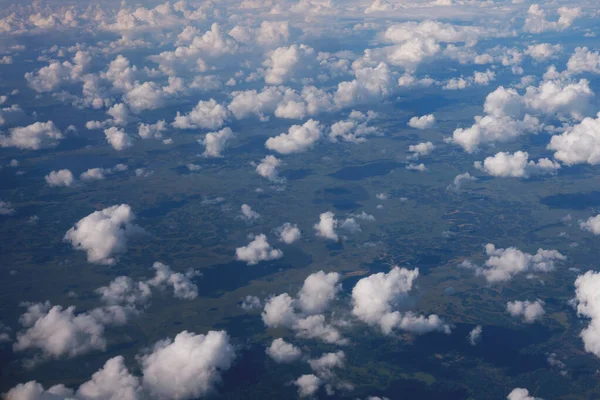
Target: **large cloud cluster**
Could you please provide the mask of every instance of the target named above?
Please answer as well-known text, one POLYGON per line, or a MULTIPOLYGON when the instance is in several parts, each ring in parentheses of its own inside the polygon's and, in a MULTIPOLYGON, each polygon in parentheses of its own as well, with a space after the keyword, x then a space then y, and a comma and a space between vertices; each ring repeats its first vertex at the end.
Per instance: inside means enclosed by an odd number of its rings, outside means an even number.
POLYGON ((108 360, 101 369, 93 374, 90 380, 83 383, 76 392, 62 385, 55 385, 46 390, 39 383, 32 381, 15 386, 6 394, 6 398, 12 400, 30 399, 35 400, 96 400, 100 399, 119 400, 165 399, 172 400, 191 400, 212 393, 221 379, 221 372, 229 369, 235 358, 235 352, 228 335, 225 331, 209 331, 206 335, 183 331, 173 339, 169 338, 158 342, 144 353, 137 357, 141 367, 142 377, 133 376, 128 370, 122 356, 117 356, 108 360))

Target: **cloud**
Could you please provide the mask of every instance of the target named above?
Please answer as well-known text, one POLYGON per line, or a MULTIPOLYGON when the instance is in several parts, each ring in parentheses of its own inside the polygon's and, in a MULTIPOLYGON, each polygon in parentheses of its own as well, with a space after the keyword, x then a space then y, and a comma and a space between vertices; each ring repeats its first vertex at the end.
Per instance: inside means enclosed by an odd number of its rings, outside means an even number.
POLYGON ((266 155, 256 167, 256 172, 261 176, 267 179, 272 182, 280 182, 281 180, 279 177, 277 167, 281 166, 281 161, 272 155, 266 155))
POLYGON ((61 140, 65 138, 63 134, 55 125, 51 120, 46 122, 36 122, 30 125, 23 127, 18 127, 10 129, 10 136, 0 134, 0 147, 15 147, 21 149, 39 150, 39 149, 56 147, 61 140))
POLYGON ((281 85, 293 76, 299 64, 305 69, 310 63, 311 59, 314 60, 314 49, 308 46, 302 44, 298 45, 295 44, 288 47, 281 47, 276 49, 269 54, 267 59, 263 62, 263 66, 266 67, 265 78, 265 83, 272 85, 281 85))
POLYGON ((2 201, 0 201, 0 215, 11 215, 15 213, 15 211, 10 202, 2 201))
POLYGON ((133 145, 131 137, 123 130, 116 127, 111 127, 104 130, 104 133, 106 137, 107 142, 117 151, 121 151, 132 146, 133 145))
POLYGON ((69 399, 80 400, 95 400, 99 399, 114 400, 141 400, 142 397, 140 384, 138 378, 131 375, 124 364, 124 359, 121 355, 108 360, 101 369, 93 374, 91 379, 80 386, 76 394, 71 390, 62 385, 57 385, 53 386, 46 391, 41 384, 31 381, 24 384, 20 384, 13 388, 6 394, 6 398, 12 400, 26 399, 37 400, 65 400, 69 399))
POLYGON ((321 379, 313 374, 306 374, 308 375, 303 375, 298 378, 294 383, 298 388, 298 395, 301 397, 306 397, 314 395, 318 390, 321 384, 321 379))
POLYGON ((483 266, 478 266, 467 260, 459 265, 463 267, 475 270, 476 275, 481 275, 490 283, 499 283, 509 281, 519 274, 527 272, 548 272, 554 270, 556 262, 566 261, 566 257, 556 250, 552 250, 538 249, 537 254, 531 254, 523 252, 513 247, 505 248, 497 248, 492 244, 487 244, 485 247, 486 256, 490 256, 483 266))
POLYGON ((331 301, 335 299, 337 294, 341 289, 341 284, 338 283, 340 278, 339 274, 335 272, 327 273, 320 271, 307 276, 301 289, 298 295, 298 301, 300 309, 305 313, 310 315, 321 313, 327 309, 331 301))
POLYGON ((537 62, 545 61, 549 59, 556 58, 556 54, 562 52, 563 47, 560 44, 552 45, 549 43, 539 43, 541 44, 529 45, 524 53, 528 55, 532 58, 537 62))
POLYGON ((316 235, 323 238, 332 240, 337 241, 339 237, 336 232, 336 228, 338 224, 338 220, 334 218, 335 216, 333 212, 328 211, 320 214, 320 221, 313 226, 316 232, 316 235))
POLYGON ((518 151, 512 154, 505 152, 500 152, 492 157, 487 157, 483 162, 474 162, 475 168, 485 172, 491 176, 500 177, 508 177, 527 178, 533 175, 554 174, 560 168, 560 164, 547 158, 541 158, 536 162, 532 160, 528 161, 528 152, 518 151))
POLYGON ((269 138, 265 143, 265 147, 283 154, 289 154, 303 152, 310 148, 321 138, 322 132, 322 128, 318 121, 310 119, 302 125, 292 125, 289 129, 288 133, 283 133, 278 136, 269 138))
POLYGON ((336 122, 331 126, 329 136, 330 140, 334 142, 341 140, 353 143, 362 143, 366 141, 366 137, 368 136, 381 134, 377 128, 372 126, 368 126, 368 122, 377 117, 377 113, 369 110, 366 114, 355 110, 349 114, 349 119, 336 122))
POLYGON ((423 172, 427 171, 428 169, 423 163, 417 164, 411 163, 404 167, 408 170, 423 172))
POLYGON ((118 260, 113 255, 126 252, 128 237, 144 231, 133 223, 135 216, 130 207, 124 204, 109 207, 100 211, 96 211, 78 221, 75 226, 68 230, 64 237, 65 241, 71 243, 76 250, 82 250, 87 252, 87 256, 88 262, 100 264, 111 265, 115 264, 118 260))
POLYGON ((573 75, 584 73, 591 73, 600 74, 600 54, 598 51, 592 52, 586 47, 577 47, 567 63, 567 73, 573 75))
POLYGON ((205 335, 184 331, 176 335, 173 340, 167 339, 157 342, 149 353, 140 357, 143 374, 143 385, 155 398, 172 399, 192 399, 205 396, 214 390, 215 385, 220 381, 220 373, 229 369, 235 357, 234 349, 230 342, 229 337, 225 331, 210 331, 205 335))
POLYGON ((460 192, 464 184, 465 183, 469 181, 474 181, 478 178, 476 178, 470 175, 470 173, 466 172, 465 173, 457 175, 454 179, 452 183, 447 186, 446 190, 449 191, 457 193, 460 192))
POLYGON ((71 171, 67 169, 63 169, 56 171, 52 171, 47 175, 45 176, 45 180, 49 186, 54 187, 68 187, 72 185, 74 181, 73 175, 71 171))
POLYGON ((312 313, 323 312, 335 297, 340 288, 337 284, 336 274, 332 275, 321 271, 308 277, 295 300, 286 293, 269 298, 261 315, 265 325, 272 328, 283 327, 292 329, 298 337, 321 340, 326 343, 344 345, 348 342, 333 325, 327 323, 324 314, 306 315, 312 313), (297 314, 296 307, 300 310, 297 314))
POLYGON ((71 306, 64 310, 61 306, 53 306, 48 302, 28 305, 28 310, 20 317, 20 322, 27 330, 18 334, 16 342, 13 347, 15 351, 22 351, 28 349, 40 349, 46 358, 75 357, 96 350, 104 351, 106 347, 106 341, 104 337, 104 325, 88 313, 75 314, 75 307, 71 306))
POLYGON ((468 336, 467 337, 467 338, 472 346, 475 346, 480 342, 482 333, 482 326, 478 325, 470 331, 468 336))
POLYGON ((166 339, 158 342, 152 347, 137 357, 142 367, 142 377, 133 376, 128 370, 122 356, 117 356, 108 360, 101 369, 94 373, 89 381, 82 384, 75 392, 61 384, 53 386, 46 391, 40 383, 32 381, 13 387, 6 395, 6 399, 17 400, 23 399, 42 400, 96 400, 100 399, 116 400, 169 399, 189 400, 211 394, 221 379, 221 372, 228 370, 236 355, 225 331, 210 331, 205 335, 183 331, 176 336, 174 340, 166 339))
POLYGON ((242 213, 241 218, 248 222, 252 222, 260 218, 260 214, 253 210, 249 205, 245 204, 244 203, 241 207, 241 211, 242 213))
POLYGON ((438 316, 433 314, 427 317, 417 316, 409 312, 403 313, 393 310, 393 306, 406 297, 419 273, 417 269, 411 270, 395 267, 388 273, 379 273, 371 275, 358 281, 352 291, 353 313, 358 319, 370 325, 378 325, 384 334, 390 334, 395 327, 411 332, 422 333, 438 330, 449 333, 449 326, 444 324, 438 316))
POLYGON ((261 315, 263 321, 266 326, 276 328, 281 326, 286 327, 291 326, 295 323, 297 318, 293 306, 294 301, 287 293, 283 293, 268 300, 261 315))
POLYGON ((527 389, 521 388, 514 388, 507 397, 508 400, 541 400, 543 399, 532 397, 534 396, 529 396, 529 392, 527 389))
POLYGON ((204 139, 199 141, 201 144, 205 145, 205 150, 203 154, 204 157, 221 157, 221 154, 226 147, 228 142, 235 136, 230 128, 227 127, 217 132, 213 132, 207 133, 204 139))
POLYGON ((334 376, 332 369, 337 368, 343 368, 345 361, 345 353, 342 351, 338 351, 334 353, 329 353, 323 354, 320 358, 307 360, 312 370, 322 379, 327 380, 331 380, 334 376))
POLYGON ((590 217, 585 221, 580 221, 579 225, 582 230, 588 231, 594 234, 595 235, 600 235, 600 214, 599 214, 594 217, 590 217))
POLYGON ((510 141, 526 133, 538 133, 544 125, 536 115, 552 118, 569 118, 580 120, 590 113, 593 94, 589 86, 589 82, 584 79, 574 82, 559 79, 542 81, 539 86, 528 86, 522 96, 513 88, 506 89, 501 86, 487 96, 484 105, 484 109, 487 115, 475 117, 475 123, 469 128, 459 128, 454 131, 451 141, 461 146, 466 151, 470 153, 475 152, 481 144, 487 144, 510 141))
POLYGON ((126 400, 137 400, 141 398, 141 386, 138 378, 130 374, 121 355, 108 360, 101 369, 93 374, 91 380, 84 383, 78 389, 76 398, 84 400, 87 399, 98 399, 115 400, 119 399, 126 400))
POLYGON ((159 139, 163 138, 162 133, 168 130, 166 120, 160 120, 154 124, 150 124, 140 123, 138 129, 138 135, 143 139, 148 139, 152 138, 159 139))
POLYGON ((541 300, 532 301, 518 301, 508 302, 506 307, 507 311, 511 316, 516 317, 522 317, 523 322, 528 323, 533 323, 537 319, 538 319, 546 313, 543 307, 545 303, 541 300))
POLYGON ((416 117, 412 117, 409 121, 407 125, 413 128, 422 130, 431 128, 435 125, 436 121, 435 116, 432 114, 427 114, 429 115, 424 115, 420 117, 414 116, 416 117))
POLYGON ((173 290, 174 297, 187 300, 194 300, 198 295, 198 289, 191 279, 192 278, 198 275, 198 274, 195 270, 191 269, 185 274, 172 271, 170 267, 160 262, 156 262, 152 265, 155 270, 155 277, 147 281, 148 285, 162 289, 170 286, 173 290))
POLYGON ((578 315, 586 317, 590 319, 588 326, 583 329, 580 334, 586 351, 600 357, 600 299, 598 296, 600 289, 600 273, 593 271, 587 271, 584 275, 579 275, 575 281, 575 297, 573 300, 574 305, 576 305, 578 315))
POLYGON ((179 129, 195 129, 199 128, 204 129, 217 129, 223 126, 229 115, 229 111, 223 106, 217 103, 213 98, 207 101, 199 101, 198 103, 190 113, 183 115, 178 111, 172 126, 179 129))
POLYGON ((575 19, 581 15, 581 8, 575 8, 561 7, 558 9, 559 19, 556 21, 550 21, 546 20, 546 12, 540 8, 539 4, 533 4, 529 7, 523 29, 525 32, 536 33, 541 33, 547 31, 563 31, 571 26, 575 19))
POLYGON ((430 154, 435 148, 435 147, 432 142, 422 142, 416 145, 409 145, 409 152, 413 153, 412 155, 407 158, 411 159, 417 159, 421 156, 424 156, 430 154))
POLYGON ((146 282, 140 281, 135 281, 131 278, 127 276, 118 276, 106 286, 96 289, 96 293, 100 294, 103 302, 110 305, 130 305, 134 306, 139 304, 143 304, 147 302, 151 296, 151 291, 150 287, 146 282))
POLYGON ((279 240, 287 244, 291 244, 293 243, 301 238, 301 232, 297 225, 287 222, 280 226, 277 230, 277 235, 279 236, 279 240))
POLYGON ((254 265, 262 261, 269 261, 278 259, 284 256, 281 250, 273 248, 268 242, 265 234, 258 234, 247 246, 243 246, 236 249, 236 260, 247 262, 248 265, 254 265))
POLYGON ((262 308, 262 306, 261 302, 259 298, 255 296, 247 295, 243 300, 240 306, 243 310, 248 311, 255 309, 262 308))
POLYGON ((84 172, 80 175, 80 179, 83 181, 88 181, 101 180, 105 179, 105 170, 102 168, 91 168, 84 172))
POLYGON ((551 150, 555 150, 554 158, 568 165, 582 164, 587 163, 591 165, 596 165, 600 164, 600 112, 596 118, 585 118, 580 123, 566 129, 564 133, 552 136, 547 148, 551 150))
POLYGON ((281 338, 273 340, 269 348, 267 348, 266 352, 275 362, 280 363, 291 363, 298 360, 301 357, 302 353, 300 349, 292 344, 286 342, 281 338))

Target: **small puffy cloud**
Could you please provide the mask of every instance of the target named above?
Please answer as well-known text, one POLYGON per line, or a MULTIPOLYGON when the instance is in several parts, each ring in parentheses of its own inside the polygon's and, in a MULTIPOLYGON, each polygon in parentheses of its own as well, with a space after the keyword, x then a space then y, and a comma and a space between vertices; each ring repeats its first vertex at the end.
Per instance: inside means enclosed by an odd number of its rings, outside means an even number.
POLYGON ((341 289, 341 284, 338 283, 340 278, 339 274, 335 272, 327 273, 323 271, 319 271, 308 276, 305 280, 301 290, 298 295, 298 303, 301 310, 308 315, 321 313, 327 309, 331 301, 335 299, 337 294, 341 289))
POLYGON ((185 274, 174 272, 169 266, 160 262, 156 262, 152 265, 156 275, 151 279, 147 281, 148 285, 162 289, 168 287, 172 287, 174 297, 187 300, 194 300, 198 295, 198 289, 191 279, 199 274, 194 270, 190 270, 185 274))
POLYGON ((279 240, 287 244, 291 244, 300 239, 301 237, 301 232, 297 225, 286 222, 276 230, 279 237, 279 240))
POLYGON ((475 346, 480 342, 482 333, 482 326, 478 325, 470 331, 468 336, 467 337, 467 338, 472 346, 475 346))
POLYGON ((0 147, 15 147, 21 149, 40 150, 38 149, 56 147, 60 141, 66 137, 63 134, 55 125, 51 120, 46 122, 36 122, 30 125, 23 127, 18 127, 10 129, 10 136, 0 134, 0 147))
POLYGON ((163 132, 167 131, 167 124, 165 120, 161 120, 153 124, 149 124, 141 123, 138 128, 138 135, 143 139, 149 139, 153 138, 157 139, 161 139, 163 132))
POLYGON ((208 395, 220 380, 221 372, 229 369, 235 357, 234 349, 230 342, 229 337, 225 331, 210 331, 205 335, 182 331, 173 340, 167 339, 157 342, 149 353, 140 357, 143 374, 143 387, 151 393, 156 398, 189 400, 208 395))
POLYGON ((298 388, 298 396, 303 397, 313 396, 318 390, 322 382, 320 378, 313 374, 307 374, 299 377, 294 383, 298 388))
POLYGON ((213 132, 207 133, 204 139, 199 141, 199 142, 205 146, 205 150, 203 154, 204 157, 221 157, 221 154, 226 147, 228 142, 235 136, 230 128, 227 127, 217 132, 213 132))
POLYGON ((297 347, 290 343, 285 342, 282 338, 279 338, 274 340, 266 351, 267 355, 272 358, 275 362, 280 363, 290 363, 296 361, 300 358, 302 354, 301 350, 297 347))
POLYGON ((370 325, 378 325, 384 334, 390 334, 395 327, 411 332, 422 333, 438 330, 449 332, 449 326, 444 324, 438 316, 433 314, 427 317, 417 316, 409 312, 403 313, 393 310, 393 306, 402 299, 406 297, 419 273, 418 269, 410 270, 403 268, 394 267, 390 272, 373 274, 358 281, 352 291, 353 313, 358 319, 370 325))
POLYGON ((600 214, 599 214, 594 217, 590 217, 585 221, 580 221, 579 225, 582 230, 588 231, 594 234, 595 235, 600 235, 600 214))
POLYGON ((511 391, 507 397, 507 400, 543 400, 543 399, 532 397, 534 396, 529 396, 529 392, 527 389, 521 388, 516 388, 511 391))
POLYGON ((199 101, 192 111, 184 115, 178 112, 172 125, 174 127, 180 129, 195 129, 199 128, 204 129, 218 129, 223 125, 229 116, 229 111, 223 106, 217 103, 213 98, 207 101, 199 101))
POLYGON ((52 171, 47 175, 45 176, 45 180, 49 186, 54 187, 67 187, 72 185, 74 181, 73 175, 71 171, 67 169, 63 169, 56 171, 52 171))
POLYGON ((310 339, 318 339, 326 343, 341 345, 347 344, 348 342, 333 325, 326 323, 324 315, 320 314, 316 315, 312 315, 302 318, 297 319, 291 328, 296 332, 297 336, 310 339))
POLYGON ((592 52, 586 47, 577 47, 567 63, 567 73, 574 75, 588 72, 591 73, 600 74, 600 51, 592 52))
POLYGON ((516 317, 521 317, 524 323, 533 323, 537 319, 538 319, 545 314, 544 306, 544 302, 541 300, 532 301, 518 301, 508 302, 506 307, 507 311, 511 316, 516 317))
POLYGON ((290 127, 288 133, 283 133, 278 136, 269 138, 266 142, 265 145, 268 149, 276 151, 282 154, 287 154, 303 152, 310 148, 321 138, 322 132, 322 128, 318 121, 310 119, 302 125, 294 125, 290 127))
POLYGON ((338 224, 339 228, 348 232, 353 233, 357 233, 362 231, 362 230, 359 223, 358 223, 354 217, 349 217, 351 218, 347 218, 340 223, 338 224))
POLYGON ((414 116, 416 117, 413 117, 409 120, 408 125, 409 126, 416 129, 422 129, 420 130, 428 129, 432 128, 435 125, 436 121, 435 116, 432 114, 427 114, 429 115, 424 115, 420 117, 414 116))
POLYGON ((556 21, 548 21, 546 18, 546 12, 540 8, 539 4, 533 4, 529 7, 523 29, 525 32, 536 33, 541 33, 547 31, 563 31, 571 26, 575 19, 581 15, 581 8, 575 8, 561 7, 558 9, 559 19, 556 21))
POLYGON ((2 201, 0 199, 0 215, 11 215, 15 213, 15 211, 10 202, 2 201))
POLYGON ((123 130, 116 127, 111 127, 104 130, 104 133, 106 137, 107 142, 117 151, 121 151, 133 145, 131 137, 123 130))
POLYGON ((448 191, 457 193, 460 192, 464 184, 467 182, 476 180, 476 178, 472 176, 471 176, 469 172, 465 172, 465 173, 457 175, 454 179, 452 183, 447 186, 446 190, 448 191))
POLYGON ((101 168, 91 168, 84 172, 80 175, 80 179, 83 181, 88 181, 101 180, 105 179, 105 169, 101 168))
POLYGON ((101 297, 102 301, 109 305, 130 305, 134 306, 138 304, 145 304, 151 296, 151 290, 149 285, 145 282, 139 281, 135 281, 131 278, 126 276, 119 276, 109 283, 109 285, 98 288, 96 291, 101 297))
POLYGON ((253 210, 249 205, 245 204, 244 203, 241 207, 241 211, 242 213, 241 218, 244 220, 248 222, 252 222, 260 218, 260 214, 253 210))
POLYGON ((262 306, 261 302, 259 298, 255 296, 247 295, 242 301, 242 302, 240 306, 243 310, 248 311, 255 309, 262 308, 262 306))
POLYGON ((129 111, 126 105, 122 103, 120 103, 112 106, 107 112, 113 119, 113 124, 122 126, 127 125, 130 118, 129 111))
POLYGON ((575 297, 573 301, 577 308, 578 315, 583 316, 590 319, 588 326, 583 329, 580 334, 586 351, 592 353, 600 358, 600 298, 597 296, 600 291, 600 273, 593 271, 587 271, 584 275, 579 275, 575 281, 575 297))
POLYGON ((261 234, 254 237, 254 238, 247 246, 243 246, 236 249, 236 260, 247 262, 248 265, 254 265, 262 261, 266 261, 275 260, 283 257, 283 251, 274 248, 268 243, 266 235, 261 234))
POLYGON ((332 212, 328 211, 320 214, 320 219, 318 223, 314 224, 314 228, 317 236, 327 239, 337 241, 339 237, 336 231, 336 228, 338 224, 338 220, 334 218, 335 214, 332 212))
POLYGON ((272 182, 278 182, 282 180, 279 177, 277 167, 281 166, 281 161, 272 155, 269 155, 264 157, 256 167, 256 172, 261 176, 267 179, 272 182))
POLYGON ((141 386, 138 378, 130 374, 121 355, 108 360, 101 369, 93 374, 91 380, 84 383, 78 388, 76 399, 88 400, 95 399, 99 399, 114 400, 118 399, 127 400, 137 400, 141 398, 141 386))
POLYGON ((432 142, 422 142, 415 145, 409 145, 409 152, 414 153, 408 158, 411 159, 417 159, 421 156, 424 156, 430 154, 435 148, 435 147, 432 142))
POLYGON ((261 315, 263 321, 266 326, 275 328, 281 326, 285 327, 292 326, 296 321, 297 317, 294 310, 294 299, 286 293, 283 293, 268 300, 261 315))
POLYGON ((411 163, 404 167, 408 170, 423 172, 427 171, 428 169, 423 163, 417 164, 411 163))
POLYGON ((302 44, 298 45, 295 44, 288 47, 280 47, 271 52, 263 64, 266 68, 265 79, 265 83, 272 85, 280 85, 293 77, 296 67, 300 65, 304 68, 310 63, 310 58, 314 58, 314 49, 302 44))
POLYGON ((541 127, 539 119, 526 114, 523 120, 515 120, 510 117, 496 117, 487 115, 475 117, 475 124, 468 128, 457 128, 453 133, 452 142, 462 147, 466 152, 471 153, 475 152, 481 144, 485 144, 497 142, 504 142, 509 141, 527 132, 536 133, 540 131, 541 127))
POLYGON ((361 143, 367 141, 366 136, 380 135, 380 131, 376 127, 368 126, 368 123, 378 115, 374 112, 369 110, 366 114, 355 110, 349 114, 349 119, 345 120, 339 121, 331 125, 329 136, 330 140, 334 142, 341 140, 353 143, 361 143))
POLYGON ((75 306, 64 309, 60 306, 52 306, 48 302, 28 305, 28 311, 21 316, 20 322, 27 330, 18 334, 16 342, 13 347, 15 351, 22 351, 28 349, 41 349, 44 355, 49 358, 72 357, 87 353, 93 350, 104 350, 106 346, 106 341, 104 337, 104 326, 95 318, 88 313, 75 314, 75 306))
POLYGON ((77 222, 74 227, 68 230, 64 237, 65 241, 71 243, 75 249, 86 251, 87 255, 88 261, 92 263, 111 265, 115 264, 117 261, 114 255, 125 252, 127 245, 127 239, 132 235, 144 231, 133 223, 135 216, 129 205, 123 204, 109 207, 100 211, 96 211, 77 222))
POLYGON ((528 55, 536 61, 539 62, 554 58, 556 57, 557 53, 561 52, 563 48, 560 44, 554 45, 547 43, 540 43, 542 44, 530 45, 528 46, 524 53, 528 55))
POLYGON ((334 353, 329 353, 323 354, 319 359, 313 359, 307 360, 311 368, 318 376, 326 378, 332 376, 332 368, 343 368, 345 361, 345 353, 341 350, 334 353))
POLYGON ((560 135, 553 135, 547 148, 555 151, 554 158, 568 165, 587 163, 591 165, 596 165, 600 164, 600 112, 595 119, 589 117, 584 119, 579 123, 567 129, 560 135))
POLYGON ((523 252, 513 247, 505 248, 497 248, 492 244, 485 245, 485 251, 489 258, 482 266, 478 266, 467 260, 459 265, 463 267, 475 270, 476 275, 481 275, 490 283, 499 283, 509 281, 519 274, 527 272, 548 272, 553 270, 557 262, 565 261, 566 257, 556 250, 552 250, 538 249, 537 254, 531 254, 523 252))
POLYGON ((485 172, 489 175, 497 177, 508 177, 527 178, 533 175, 551 174, 555 174, 558 169, 560 169, 560 164, 547 158, 540 159, 536 162, 532 160, 528 162, 528 152, 518 151, 512 154, 505 152, 500 152, 492 157, 488 157, 482 162, 474 162, 475 168, 485 172))

